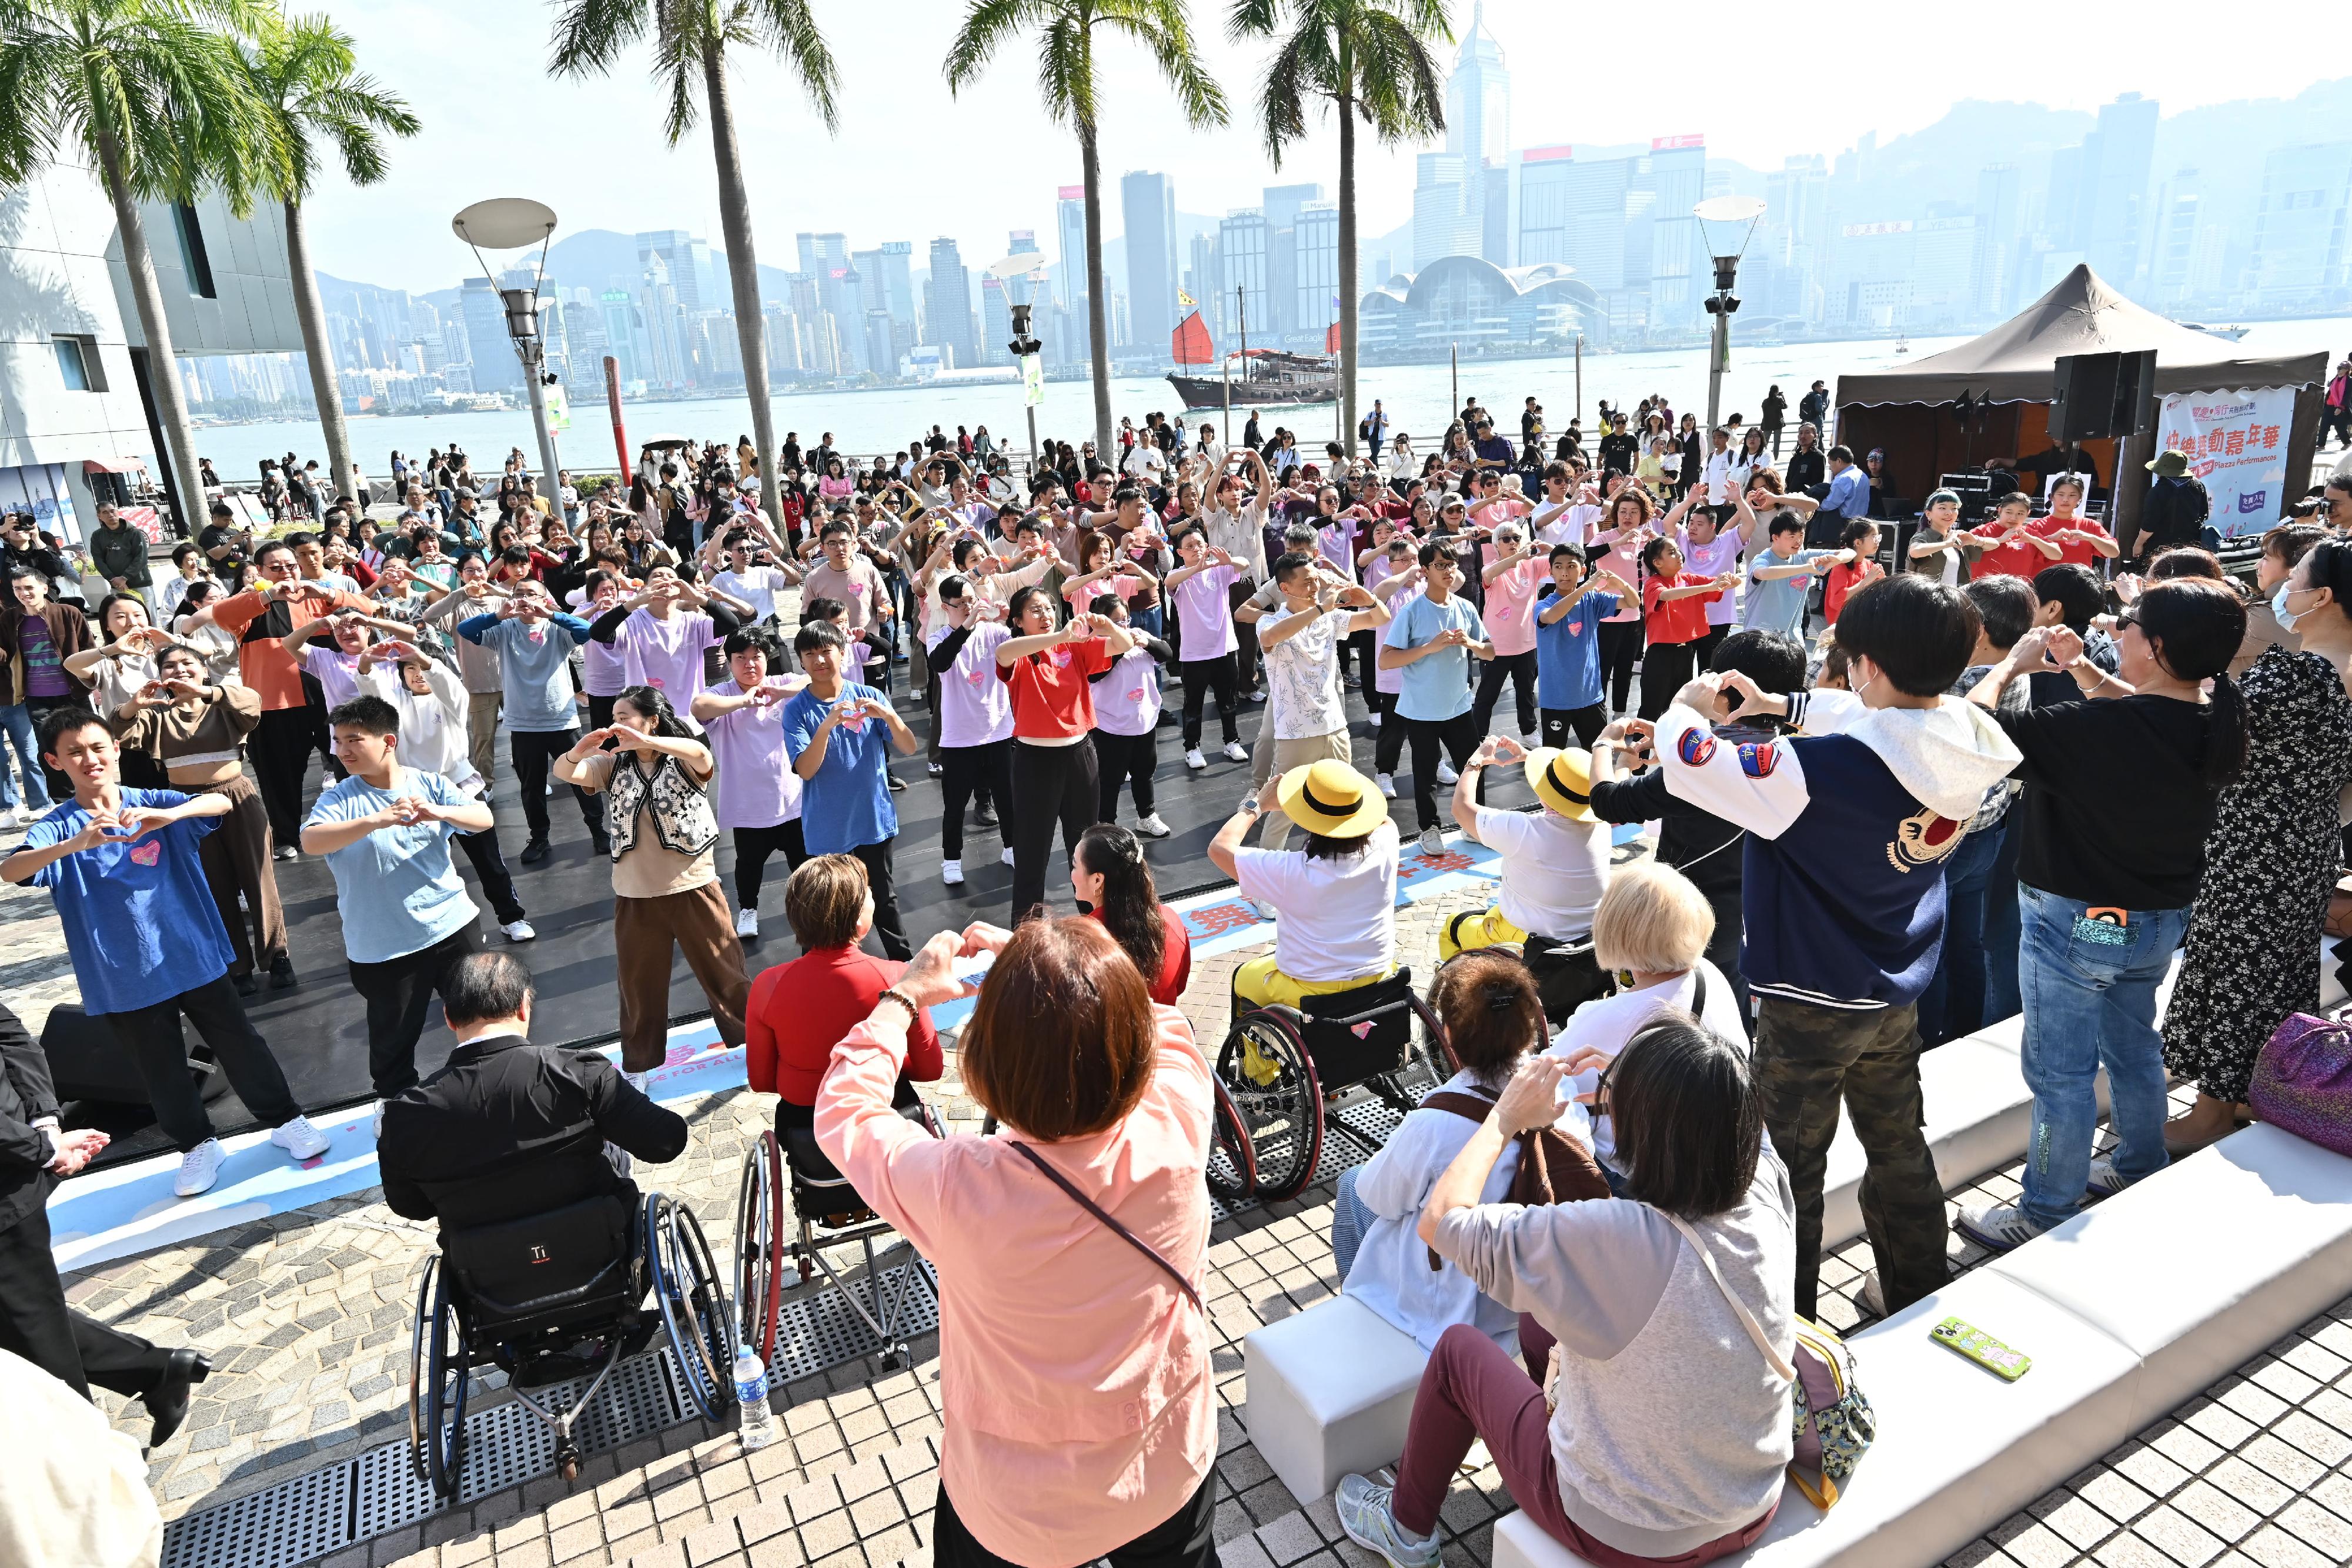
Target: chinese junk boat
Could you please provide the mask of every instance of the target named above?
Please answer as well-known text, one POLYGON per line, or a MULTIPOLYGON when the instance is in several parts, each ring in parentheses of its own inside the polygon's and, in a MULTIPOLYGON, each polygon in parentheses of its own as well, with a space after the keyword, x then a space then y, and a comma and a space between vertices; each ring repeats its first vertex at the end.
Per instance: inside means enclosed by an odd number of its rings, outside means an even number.
MULTIPOLYGON (((1329 404, 1338 399, 1337 357, 1308 355, 1267 349, 1250 350, 1246 342, 1246 314, 1240 316, 1241 350, 1226 356, 1225 374, 1171 373, 1167 377, 1188 410, 1203 410, 1233 405, 1258 406, 1329 404), (1240 361, 1240 375, 1232 375, 1231 361, 1240 361)), ((1218 361, 1210 335, 1198 308, 1180 322, 1172 336, 1171 357, 1180 367, 1215 365, 1218 361)))

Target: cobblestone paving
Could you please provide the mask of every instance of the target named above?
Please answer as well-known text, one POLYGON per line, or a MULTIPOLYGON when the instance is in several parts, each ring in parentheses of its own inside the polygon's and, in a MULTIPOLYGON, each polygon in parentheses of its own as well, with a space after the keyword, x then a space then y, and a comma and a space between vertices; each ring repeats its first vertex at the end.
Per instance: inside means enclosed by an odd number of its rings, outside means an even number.
MULTIPOLYGON (((745 1455, 732 1436, 694 1422, 591 1460, 578 1483, 542 1479, 338 1553, 328 1568, 596 1565, 863 1568, 928 1563, 940 1428, 936 1335, 917 1342, 910 1371, 856 1362, 789 1385, 779 1396, 783 1435, 768 1449, 745 1455)), ((389 1214, 372 1190, 69 1277, 68 1293, 84 1311, 163 1343, 200 1344, 214 1354, 217 1373, 198 1392, 184 1435, 154 1458, 149 1475, 167 1519, 219 1503, 405 1434, 408 1322, 429 1230, 389 1214)), ((1955 1555, 1951 1568, 2311 1568, 2352 1561, 2352 1306, 2347 1299, 1955 1555)), ((1223 1568, 1377 1568, 1377 1560, 1344 1540, 1328 1499, 1302 1509, 1246 1439, 1242 1336, 1334 1293, 1328 1186, 1244 1213, 1215 1228, 1207 1291, 1220 1411, 1216 1530, 1223 1568)), ((740 1090, 701 1103, 687 1155, 646 1177, 696 1207, 722 1259, 731 1240, 738 1162, 767 1116, 761 1099, 740 1090)), ((32 1021, 75 993, 46 898, 0 887, 10 1001, 32 1021)), ((1482 1450, 1475 1449, 1444 1508, 1448 1568, 1486 1563, 1493 1521, 1514 1506, 1482 1450)), ((1230 972, 1255 948, 1199 962, 1185 1006, 1204 1037, 1221 1033, 1230 972)), ((1859 1241, 1824 1261, 1823 1318, 1837 1327, 1864 1321, 1851 1298, 1870 1259, 1859 1241)), ((1441 919, 1475 901, 1467 893, 1400 912, 1402 952, 1426 976, 1441 919)), ((1952 1203, 2015 1197, 2015 1166, 1950 1197, 1952 1203)), ((952 1124, 975 1123, 951 1066, 934 1097, 952 1124)), ((141 1408, 100 1394, 124 1430, 144 1433, 141 1408)), ((1973 1267, 1984 1255, 1953 1238, 1954 1267, 1973 1267)))

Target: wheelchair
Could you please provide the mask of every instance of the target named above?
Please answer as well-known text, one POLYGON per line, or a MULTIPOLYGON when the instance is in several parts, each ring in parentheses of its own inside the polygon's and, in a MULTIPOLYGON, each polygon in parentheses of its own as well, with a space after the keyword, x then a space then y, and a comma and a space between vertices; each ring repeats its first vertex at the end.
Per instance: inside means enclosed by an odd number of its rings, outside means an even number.
MULTIPOLYGON (((1401 1115, 1417 1106, 1421 1094, 1451 1075, 1454 1065, 1441 1021, 1414 989, 1410 967, 1383 979, 1340 992, 1306 998, 1303 1007, 1251 1004, 1235 998, 1234 1019, 1213 1065, 1220 1093, 1218 1146, 1237 1142, 1244 1158, 1234 1161, 1248 1186, 1236 1195, 1277 1199, 1295 1196, 1313 1180, 1328 1130, 1333 1127, 1374 1153, 1378 1143, 1348 1124, 1326 1117, 1327 1103, 1360 1085, 1401 1115)), ((1217 1191, 1217 1171, 1212 1160, 1212 1187, 1217 1191)))
MULTIPOLYGON (((893 1370, 913 1362, 906 1327, 919 1298, 912 1249, 869 1206, 819 1146, 812 1126, 786 1124, 782 1138, 774 1128, 764 1130, 744 1158, 739 1191, 734 1261, 740 1343, 751 1346, 772 1373, 782 1293, 788 1267, 804 1285, 821 1270, 881 1345, 881 1365, 893 1370), (824 1256, 824 1248, 857 1243, 866 1267, 862 1291, 824 1256), (878 1263, 902 1246, 909 1255, 892 1289, 878 1263), (790 1191, 791 1219, 782 1198, 790 1191)), ((903 1082, 895 1104, 900 1114, 937 1139, 945 1134, 933 1111, 903 1082)))
POLYGON ((734 1404, 735 1319, 712 1254, 693 1212, 657 1192, 635 1204, 609 1192, 539 1216, 445 1232, 423 1270, 413 1331, 409 1417, 413 1463, 441 1499, 457 1497, 467 1463, 468 1394, 477 1373, 492 1366, 505 1373, 515 1397, 556 1433, 556 1468, 566 1481, 578 1478, 583 1458, 573 1429, 619 1362, 646 1348, 657 1331, 666 1337, 688 1398, 704 1420, 718 1420, 734 1404), (542 1391, 581 1377, 587 1381, 567 1407, 559 1409, 542 1391))

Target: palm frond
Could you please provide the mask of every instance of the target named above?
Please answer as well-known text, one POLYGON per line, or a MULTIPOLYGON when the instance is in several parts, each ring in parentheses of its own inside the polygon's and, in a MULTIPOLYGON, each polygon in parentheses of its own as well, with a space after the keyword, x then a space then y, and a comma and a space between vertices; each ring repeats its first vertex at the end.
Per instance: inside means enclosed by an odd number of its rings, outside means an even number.
POLYGON ((1032 21, 1049 19, 1037 14, 1048 8, 1034 0, 971 0, 962 23, 951 39, 942 70, 952 96, 976 80, 998 48, 1032 21))
POLYGON ((1326 87, 1318 78, 1314 56, 1322 52, 1325 33, 1319 23, 1300 27, 1284 39, 1268 67, 1259 100, 1262 131, 1269 161, 1278 171, 1286 147, 1307 135, 1306 100, 1326 87))
POLYGON ((1361 116, 1381 141, 1391 143, 1437 135, 1445 129, 1443 72, 1425 38, 1407 18, 1369 5, 1359 11, 1360 28, 1355 37, 1357 93, 1361 116))
POLYGON ((559 76, 577 77, 607 75, 628 47, 645 34, 651 22, 654 7, 647 0, 572 0, 558 12, 551 38, 551 69, 559 76))
POLYGON ((838 132, 840 72, 806 0, 750 0, 747 16, 755 39, 762 48, 782 57, 796 77, 829 132, 838 132))
POLYGON ((1162 76, 1175 90, 1179 105, 1190 125, 1197 129, 1226 123, 1229 114, 1223 89, 1200 58, 1191 37, 1188 12, 1183 0, 1097 0, 1096 22, 1144 46, 1151 54, 1162 76))
POLYGON ((267 30, 247 48, 247 63, 256 91, 270 117, 276 142, 274 166, 257 183, 278 199, 299 202, 310 194, 322 170, 321 143, 331 146, 348 177, 356 184, 376 183, 387 171, 381 135, 414 136, 421 126, 403 99, 358 69, 353 40, 322 14, 290 17, 267 30))
POLYGON ((1249 37, 1272 36, 1281 23, 1282 0, 1233 0, 1227 17, 1226 29, 1229 41, 1238 43, 1249 37))

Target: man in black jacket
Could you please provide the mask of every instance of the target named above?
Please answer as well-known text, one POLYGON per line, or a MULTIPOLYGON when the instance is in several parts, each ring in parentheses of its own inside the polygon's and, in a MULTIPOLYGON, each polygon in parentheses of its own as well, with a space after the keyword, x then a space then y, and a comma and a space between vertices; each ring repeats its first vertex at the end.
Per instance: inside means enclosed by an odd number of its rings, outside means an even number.
POLYGON ((86 546, 99 574, 106 579, 113 591, 137 592, 143 598, 152 580, 148 559, 149 542, 145 535, 127 523, 114 505, 103 503, 97 507, 98 528, 91 532, 86 546))
POLYGON ((2136 537, 2128 547, 2132 570, 2144 573, 2158 553, 2175 546, 2202 544, 2202 529, 2210 514, 2210 496, 2200 481, 2188 471, 2188 458, 2179 451, 2166 451, 2146 465, 2156 475, 2141 507, 2136 537))
MULTIPOLYGON (((1618 720, 1604 730, 1592 753, 1591 809, 1596 819, 1614 823, 1660 822, 1657 860, 1683 873, 1707 899, 1716 915, 1715 932, 1705 955, 1734 988, 1743 1020, 1752 1024, 1752 1011, 1741 965, 1744 830, 1668 791, 1664 772, 1654 766, 1627 777, 1621 772, 1623 761, 1643 766, 1650 758, 1652 728, 1639 720, 1618 720)), ((1767 693, 1784 694, 1804 689, 1806 671, 1805 649, 1794 639, 1777 632, 1744 629, 1723 640, 1709 664, 1712 671, 1741 671, 1767 693)), ((1766 740, 1779 731, 1780 720, 1751 719, 1715 725, 1717 736, 1733 745, 1766 740)))
POLYGON ((446 1231, 541 1215, 607 1192, 633 1203, 637 1190, 626 1176, 627 1155, 664 1164, 682 1154, 689 1134, 685 1119, 655 1104, 599 1052, 531 1044, 528 1038, 533 992, 530 973, 519 960, 503 952, 469 955, 452 967, 444 993, 445 1017, 458 1043, 443 1068, 385 1103, 377 1153, 385 1201, 394 1212, 413 1219, 438 1218, 446 1231))
POLYGON ((54 1180, 78 1173, 110 1141, 103 1132, 60 1129, 58 1106, 43 1051, 14 1012, 0 1003, 0 1347, 39 1365, 87 1398, 90 1383, 143 1401, 153 1422, 150 1448, 166 1442, 185 1419, 191 1385, 210 1375, 210 1359, 192 1348, 164 1350, 69 1308, 56 1268, 45 1204, 54 1180))

